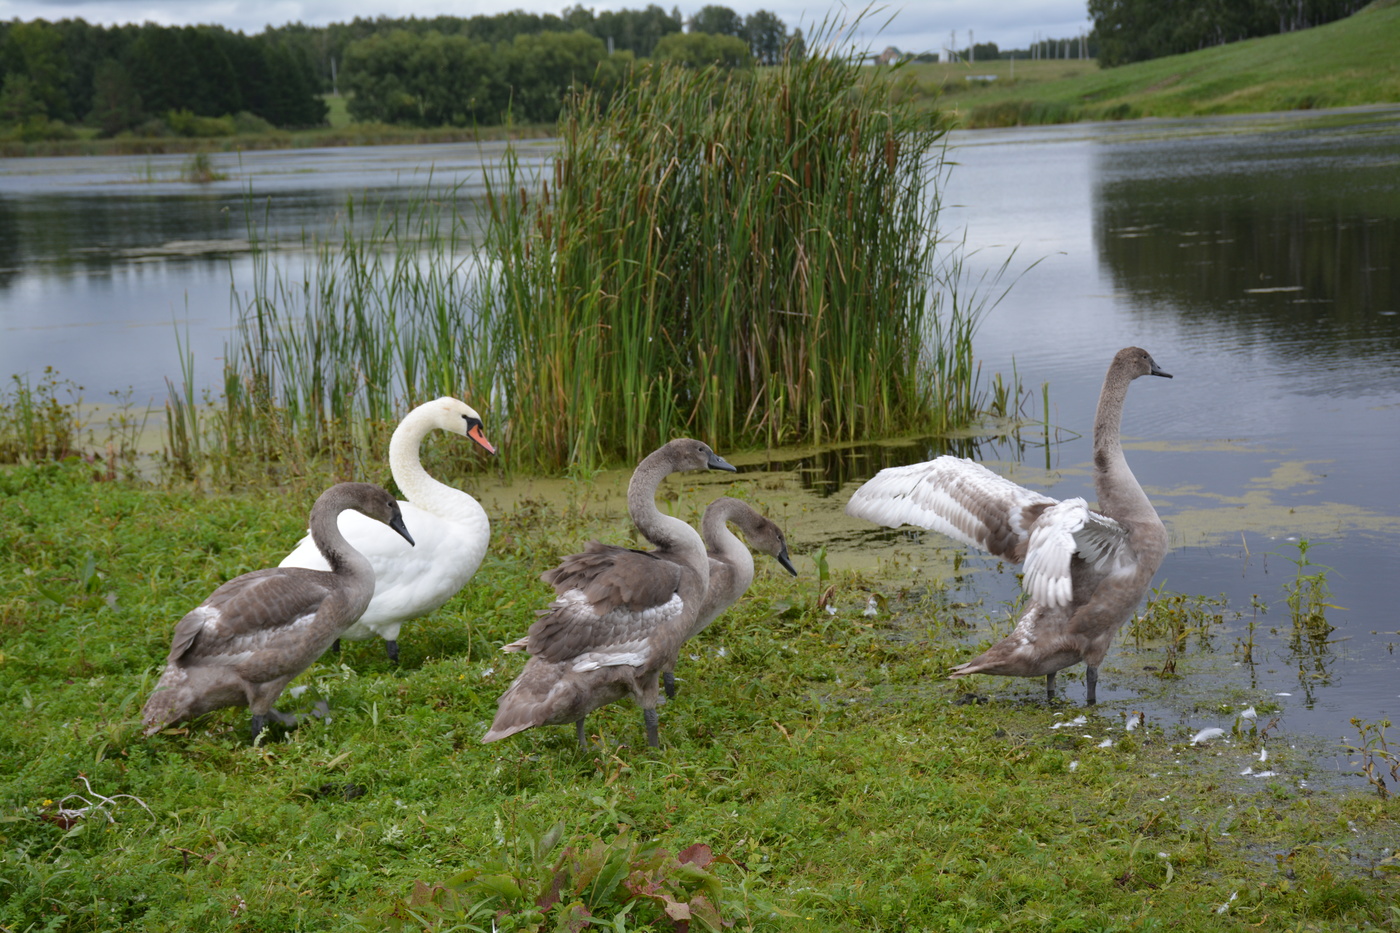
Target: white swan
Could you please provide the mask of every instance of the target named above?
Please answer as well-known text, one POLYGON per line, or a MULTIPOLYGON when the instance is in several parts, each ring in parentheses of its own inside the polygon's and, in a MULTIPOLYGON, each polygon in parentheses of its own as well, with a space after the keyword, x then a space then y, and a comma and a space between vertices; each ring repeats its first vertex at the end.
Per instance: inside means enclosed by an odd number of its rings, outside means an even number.
POLYGON ((574 722, 580 748, 587 748, 584 723, 587 713, 631 694, 643 708, 648 745, 659 746, 657 708, 660 673, 674 664, 677 652, 703 610, 709 583, 709 562, 701 536, 687 523, 659 512, 654 497, 662 479, 673 472, 703 469, 736 470, 702 442, 691 439, 676 439, 646 457, 634 472, 628 491, 629 512, 637 528, 657 547, 655 551, 639 551, 591 542, 584 553, 568 557, 540 578, 554 587, 559 596, 531 627, 527 637, 504 647, 506 651, 527 651, 532 657, 498 701, 498 711, 482 743, 492 742, 536 726, 574 722))
POLYGON ((311 533, 329 569, 273 568, 246 573, 218 587, 202 604, 185 615, 175 628, 165 671, 143 710, 145 735, 220 708, 243 705, 250 708, 252 737, 255 743, 269 718, 291 727, 298 719, 271 708, 286 684, 311 665, 369 605, 375 586, 371 564, 343 538, 336 517, 353 508, 413 546, 397 503, 385 489, 366 483, 341 483, 330 488, 317 499, 310 516, 311 533))
POLYGON ((1117 352, 1106 376, 1096 412, 1093 453, 1098 511, 1092 511, 1081 497, 1061 502, 1017 485, 973 462, 947 456, 923 463, 883 470, 857 490, 846 507, 848 514, 890 527, 908 523, 935 530, 1012 562, 1024 562, 1023 586, 1031 600, 1012 633, 978 657, 951 670, 954 678, 976 673, 1046 677, 1047 697, 1053 699, 1055 673, 1082 660, 1086 665, 1087 703, 1095 704, 1098 668, 1115 634, 1140 603, 1167 550, 1168 540, 1164 525, 1125 461, 1120 440, 1121 413, 1130 382, 1143 374, 1169 378, 1141 348, 1129 347, 1117 352))
MULTIPOLYGON (((373 599, 357 623, 340 635, 343 639, 360 640, 378 635, 384 639, 390 660, 399 660, 397 638, 404 622, 426 615, 443 605, 469 581, 481 564, 489 541, 490 527, 487 513, 472 496, 432 478, 420 464, 419 449, 423 438, 434 429, 464 435, 492 454, 496 452, 483 433, 482 422, 476 411, 459 399, 444 397, 420 405, 408 413, 394 431, 389 445, 389 463, 394 480, 407 500, 399 503, 405 522, 418 545, 412 548, 383 525, 351 511, 341 514, 339 528, 353 547, 365 556, 374 568, 376 585, 373 599)), ((325 562, 308 535, 278 566, 326 570, 325 562)))

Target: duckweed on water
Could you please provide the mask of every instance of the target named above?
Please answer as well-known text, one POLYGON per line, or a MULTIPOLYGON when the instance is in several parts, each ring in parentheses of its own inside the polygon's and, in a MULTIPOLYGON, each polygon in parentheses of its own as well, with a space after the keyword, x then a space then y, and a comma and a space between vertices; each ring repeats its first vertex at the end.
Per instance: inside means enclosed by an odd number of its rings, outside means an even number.
MULTIPOLYGON (((142 740, 138 718, 178 618, 226 578, 275 562, 304 527, 305 493, 275 491, 224 497, 117 482, 96 484, 82 463, 19 467, 0 473, 0 805, 0 928, 65 930, 574 929, 586 918, 619 929, 666 929, 685 910, 694 929, 814 930, 1077 929, 1393 929, 1400 878, 1395 801, 1373 792, 1360 774, 1339 788, 1294 737, 1247 724, 1200 748, 1179 727, 1152 720, 1129 731, 1125 703, 957 702, 965 690, 942 675, 969 651, 939 586, 892 592, 866 616, 873 581, 836 569, 820 594, 808 570, 796 581, 762 564, 751 594, 687 648, 678 698, 661 709, 663 749, 645 749, 635 708, 621 703, 589 718, 598 750, 578 752, 570 729, 538 729, 495 747, 479 745, 497 698, 520 664, 496 648, 522 633, 550 595, 536 574, 593 536, 625 544, 617 514, 582 495, 561 509, 497 508, 489 559, 463 594, 404 634, 399 668, 367 642, 323 659, 298 681, 311 688, 293 703, 329 699, 332 718, 307 724, 282 742, 250 749, 240 711, 223 711, 175 732, 142 740)), ((677 483, 674 514, 692 517, 715 490, 677 483)))

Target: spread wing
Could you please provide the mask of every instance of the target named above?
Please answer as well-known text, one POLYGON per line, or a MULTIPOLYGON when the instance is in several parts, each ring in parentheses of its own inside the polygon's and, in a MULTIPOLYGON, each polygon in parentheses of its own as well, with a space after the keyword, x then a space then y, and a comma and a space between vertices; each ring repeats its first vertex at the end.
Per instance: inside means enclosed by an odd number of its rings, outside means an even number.
POLYGON ((1124 560, 1128 545, 1126 529, 1113 519, 1090 510, 1082 497, 1061 502, 1017 484, 970 460, 946 456, 927 462, 883 470, 857 490, 845 508, 849 515, 892 527, 911 524, 939 532, 1008 561, 1025 564, 1024 587, 1035 601, 1051 607, 1069 604, 1072 595, 1071 560, 1075 555, 1096 568, 1107 568, 1124 560))
POLYGON ((1032 526, 1045 509, 1057 503, 1054 499, 1018 485, 969 460, 946 456, 927 462, 882 470, 858 489, 845 507, 849 515, 891 527, 910 524, 936 531, 1007 560, 1018 563, 1024 560, 1032 526))
POLYGON ((1084 498, 1071 498, 1045 509, 1031 528, 1024 566, 1023 587, 1035 601, 1050 607, 1069 605, 1072 600, 1071 558, 1078 557, 1098 572, 1106 572, 1130 558, 1126 529, 1117 521, 1089 509, 1084 498))

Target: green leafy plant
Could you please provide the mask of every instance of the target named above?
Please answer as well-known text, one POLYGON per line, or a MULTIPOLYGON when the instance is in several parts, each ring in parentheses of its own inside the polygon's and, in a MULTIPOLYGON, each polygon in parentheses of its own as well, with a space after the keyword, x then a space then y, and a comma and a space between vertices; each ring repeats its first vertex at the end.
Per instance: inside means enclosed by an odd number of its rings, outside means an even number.
POLYGON ((562 820, 540 835, 522 829, 513 852, 493 857, 438 884, 416 881, 409 896, 393 906, 383 918, 388 930, 487 929, 508 931, 575 930, 606 924, 625 930, 626 923, 659 929, 719 931, 726 925, 721 915, 723 891, 720 879, 709 870, 714 865, 733 862, 700 843, 673 855, 656 843, 638 840, 624 829, 608 841, 591 834, 567 845, 554 855, 565 834, 562 820), (489 918, 490 926, 477 926, 489 918))
POLYGON ((1400 754, 1390 748, 1385 731, 1392 723, 1388 720, 1370 722, 1354 716, 1349 722, 1359 731, 1359 744, 1343 746, 1350 752, 1360 756, 1359 762, 1352 762, 1361 766, 1361 772, 1383 800, 1392 795, 1384 775, 1388 772, 1391 785, 1400 785, 1400 754))
POLYGON ((1315 563, 1308 558, 1308 551, 1315 546, 1305 539, 1296 541, 1297 555, 1288 559, 1298 568, 1295 579, 1284 584, 1285 600, 1289 610, 1294 632, 1290 645, 1296 650, 1306 648, 1316 650, 1326 644, 1327 637, 1335 629, 1326 619, 1326 610, 1343 608, 1332 603, 1327 577, 1332 568, 1315 563))
POLYGON ((1224 622, 1225 599, 1167 592, 1159 588, 1154 589, 1145 610, 1129 623, 1128 634, 1139 648, 1156 643, 1162 644, 1165 655, 1158 677, 1175 677, 1178 657, 1186 651, 1190 639, 1194 634, 1198 649, 1205 651, 1211 648, 1213 634, 1224 622))
POLYGON ((61 376, 51 367, 46 367, 37 384, 31 385, 27 378, 16 375, 11 376, 9 387, 0 388, 0 463, 15 463, 24 460, 38 461, 62 459, 76 454, 82 429, 81 411, 83 387, 61 376))

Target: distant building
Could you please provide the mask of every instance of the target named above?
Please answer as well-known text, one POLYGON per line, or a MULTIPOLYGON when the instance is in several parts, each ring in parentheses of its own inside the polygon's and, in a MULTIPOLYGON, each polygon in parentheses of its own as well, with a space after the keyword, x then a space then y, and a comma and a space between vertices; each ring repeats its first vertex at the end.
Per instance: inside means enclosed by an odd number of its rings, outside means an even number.
POLYGON ((877 65, 888 65, 900 60, 903 56, 900 50, 893 46, 889 46, 881 53, 874 58, 877 65))

